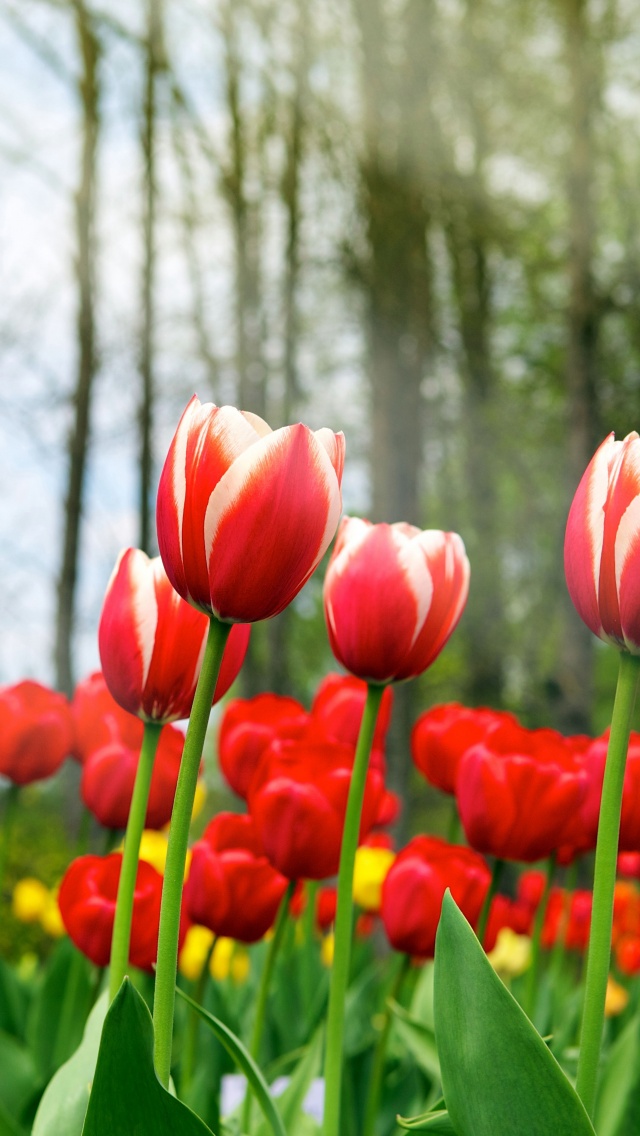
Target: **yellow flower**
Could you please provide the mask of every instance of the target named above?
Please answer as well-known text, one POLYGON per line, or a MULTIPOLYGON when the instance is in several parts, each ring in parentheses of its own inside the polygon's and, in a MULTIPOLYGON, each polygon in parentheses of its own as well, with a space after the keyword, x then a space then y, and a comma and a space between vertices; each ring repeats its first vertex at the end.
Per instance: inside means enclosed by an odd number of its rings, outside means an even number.
POLYGON ((616 1016, 624 1011, 629 1001, 629 992, 621 985, 609 974, 607 982, 605 1005, 605 1016, 610 1017, 616 1016))
POLYGON ((323 937, 321 945, 321 958, 322 964, 329 969, 333 964, 335 945, 335 937, 333 931, 323 937))
POLYGON ((197 782, 192 813, 192 821, 202 812, 207 794, 206 787, 201 777, 197 782))
POLYGON ((43 911, 40 918, 41 925, 47 934, 53 938, 58 938, 62 936, 67 932, 63 922, 58 903, 58 894, 57 889, 48 892, 47 900, 43 911))
POLYGON ((16 884, 13 892, 12 909, 15 918, 23 923, 34 923, 39 922, 49 900, 49 889, 40 881, 31 877, 25 877, 16 884))
POLYGON ((234 947, 234 940, 226 937, 220 937, 216 942, 212 956, 210 966, 212 977, 218 981, 222 981, 229 977, 234 947))
POLYGON ((379 912, 381 904, 381 893, 383 884, 387 874, 395 858, 395 854, 388 849, 377 847, 371 847, 364 845, 357 849, 354 869, 353 890, 353 898, 356 903, 365 910, 371 912, 379 912))
POLYGON ((167 836, 162 832, 151 830, 145 830, 142 835, 140 849, 140 859, 148 863, 156 869, 160 874, 164 873, 168 845, 167 836))
POLYGON ((243 947, 236 943, 232 958, 230 972, 233 982, 240 986, 247 981, 250 971, 250 959, 249 952, 243 947))
POLYGON ((200 976, 213 940, 213 933, 207 928, 197 925, 193 925, 188 930, 184 943, 180 952, 178 965, 181 975, 190 980, 195 980, 200 976))
POLYGON ((531 939, 527 936, 518 934, 510 928, 504 926, 498 933, 495 946, 487 957, 498 974, 504 977, 515 977, 526 971, 530 964, 531 956, 531 939))

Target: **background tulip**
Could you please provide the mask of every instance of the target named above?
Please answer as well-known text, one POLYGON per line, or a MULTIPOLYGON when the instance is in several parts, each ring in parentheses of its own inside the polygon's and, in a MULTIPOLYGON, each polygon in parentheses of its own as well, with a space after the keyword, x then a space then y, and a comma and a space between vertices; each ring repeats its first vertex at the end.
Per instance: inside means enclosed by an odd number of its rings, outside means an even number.
MULTIPOLYGON (((366 682, 352 675, 344 675, 333 673, 326 675, 317 688, 311 707, 311 716, 323 729, 330 738, 355 746, 357 742, 367 693, 367 686, 366 682)), ((372 749, 372 760, 376 760, 373 756, 377 751, 383 755, 393 707, 393 691, 389 687, 383 694, 376 723, 372 749)), ((384 767, 384 759, 380 764, 384 767)))
MULTIPOLYGON (((277 869, 290 879, 324 879, 337 873, 354 755, 352 747, 334 742, 315 743, 290 741, 272 743, 263 756, 250 786, 248 804, 267 856, 277 869)), ((380 770, 371 769, 367 775, 360 834, 363 839, 374 823, 384 785, 380 770)))
MULTIPOLYGON (((127 825, 139 760, 139 746, 132 748, 125 743, 115 741, 92 752, 83 766, 81 782, 81 795, 84 803, 104 827, 124 829, 127 825)), ((149 829, 160 829, 170 821, 184 743, 184 734, 176 727, 166 726, 162 730, 153 765, 149 795, 143 825, 149 829)))
POLYGON ((216 934, 249 943, 259 940, 272 926, 289 881, 273 867, 265 855, 252 817, 222 812, 211 821, 201 839, 193 845, 189 872, 184 891, 185 908, 191 921, 208 928, 216 934))
POLYGON ((221 772, 232 789, 242 798, 246 799, 251 781, 262 755, 275 738, 285 739, 299 737, 309 724, 309 716, 302 705, 292 698, 264 692, 250 699, 234 699, 227 704, 221 720, 218 741, 218 755, 221 772))
MULTIPOLYGON (((102 670, 111 694, 124 709, 148 721, 167 722, 187 718, 190 714, 205 646, 209 625, 207 617, 182 599, 171 585, 159 557, 150 560, 142 550, 130 548, 121 553, 107 587, 100 620, 98 636, 102 670)), ((222 697, 236 678, 245 656, 250 630, 246 624, 234 627, 227 641, 214 694, 214 702, 222 697)))
POLYGON ((169 578, 181 597, 224 621, 252 622, 274 616, 288 605, 314 571, 334 535, 341 511, 340 487, 344 460, 344 436, 325 429, 314 432, 300 424, 273 431, 262 419, 227 406, 201 405, 195 395, 185 410, 173 439, 160 479, 157 513, 159 549, 169 578))
POLYGON ((72 755, 80 764, 84 764, 90 753, 112 742, 122 742, 134 748, 139 748, 142 740, 143 726, 139 719, 122 708, 112 696, 101 671, 95 671, 76 684, 71 704, 74 735, 72 755))
POLYGON ((435 837, 417 836, 399 852, 383 883, 381 914, 387 936, 394 949, 405 953, 422 957, 433 957, 435 938, 445 891, 449 888, 457 904, 472 924, 477 921, 490 883, 490 872, 483 858, 469 848, 450 844, 435 837))
POLYGON ((370 682, 385 683, 416 677, 433 662, 457 625, 468 595, 469 565, 461 538, 456 534, 431 530, 423 531, 404 523, 375 525, 356 518, 343 518, 324 582, 324 608, 330 643, 335 656, 348 671, 370 682))
POLYGON ((25 680, 14 685, 0 689, 0 773, 17 785, 23 785, 52 776, 73 749, 73 724, 69 703, 64 696, 35 681, 25 680))
POLYGON ((410 744, 414 764, 430 784, 449 794, 454 794, 458 768, 461 758, 470 747, 484 738, 492 727, 502 722, 516 724, 516 719, 511 714, 482 707, 468 708, 456 703, 435 706, 424 712, 417 720, 412 731, 410 744))
POLYGON ((567 520, 564 551, 565 574, 569 593, 579 615, 595 635, 634 654, 640 654, 640 437, 634 432, 618 442, 611 433, 596 452, 585 472, 574 497, 567 520))
MULTIPOLYGON (((90 855, 81 857, 71 863, 61 883, 58 900, 64 925, 74 944, 97 966, 104 967, 109 963, 117 894, 122 858, 120 852, 104 857, 90 855)), ((138 867, 135 889, 129 958, 132 965, 151 972, 156 958, 162 884, 162 876, 146 862, 141 862, 138 867)))

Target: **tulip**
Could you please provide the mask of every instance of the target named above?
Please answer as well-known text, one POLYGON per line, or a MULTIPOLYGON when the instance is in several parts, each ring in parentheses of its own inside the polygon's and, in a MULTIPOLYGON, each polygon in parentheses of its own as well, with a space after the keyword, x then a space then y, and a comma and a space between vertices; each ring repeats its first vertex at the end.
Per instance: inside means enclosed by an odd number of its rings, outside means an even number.
POLYGON ((275 616, 290 603, 317 567, 335 532, 341 510, 340 486, 344 461, 344 436, 325 429, 314 432, 300 424, 273 431, 262 419, 227 406, 201 405, 195 395, 185 410, 176 431, 160 479, 157 514, 159 550, 171 583, 182 598, 223 621, 253 622, 275 616))
POLYGON ((611 433, 597 450, 581 480, 571 505, 566 527, 564 557, 567 586, 577 612, 593 633, 620 650, 618 679, 603 784, 594 873, 593 916, 586 977, 584 1007, 576 1087, 588 1113, 593 1113, 599 1064, 611 946, 615 876, 625 765, 633 712, 640 673, 640 439, 634 431, 619 443, 611 433))
MULTIPOLYGON (((311 707, 311 717, 324 731, 329 738, 355 746, 357 742, 367 694, 367 683, 353 676, 333 673, 326 676, 317 688, 311 707)), ((386 738, 390 724, 393 701, 393 691, 388 687, 384 692, 375 729, 372 748, 372 761, 378 763, 384 770, 384 751, 386 738)))
MULTIPOLYGON (((494 949, 501 933, 505 929, 516 935, 530 937, 532 932, 533 914, 529 905, 519 899, 514 900, 502 894, 496 894, 491 901, 483 942, 484 949, 489 953, 494 949)), ((495 964, 494 960, 490 960, 495 969, 499 969, 495 964)))
MULTIPOLYGON (((109 961, 122 856, 118 852, 105 857, 87 855, 73 861, 62 880, 58 898, 62 918, 67 931, 75 945, 97 966, 105 967, 109 961)), ((142 861, 138 867, 135 889, 129 958, 132 965, 151 972, 156 958, 160 909, 162 878, 148 863, 142 861)))
POLYGON ((464 754, 458 768, 456 795, 460 817, 468 843, 478 851, 505 860, 532 862, 551 856, 561 845, 577 842, 580 831, 580 806, 587 793, 587 774, 562 735, 552 730, 528 730, 518 725, 507 724, 496 728, 464 754))
POLYGON ((286 739, 299 737, 308 726, 309 716, 302 705, 294 699, 265 692, 250 699, 234 699, 228 703, 221 720, 218 741, 218 750, 220 769, 231 788, 243 799, 247 798, 250 783, 262 755, 275 738, 286 739))
MULTIPOLYGON (((111 693, 120 706, 146 721, 167 722, 187 718, 190 714, 210 623, 206 616, 181 599, 170 583, 159 557, 150 560, 142 550, 129 547, 120 554, 106 590, 99 626, 98 638, 103 675, 111 693)), ((222 698, 237 676, 247 649, 250 629, 246 624, 233 628, 226 646, 215 690, 214 702, 222 698)))
POLYGON ((193 845, 190 869, 184 891, 185 908, 191 921, 209 928, 216 935, 251 943, 261 939, 272 925, 288 885, 288 880, 271 866, 264 853, 252 817, 221 812, 210 822, 201 839, 193 845))
POLYGON ((473 745, 483 740, 492 727, 501 723, 516 724, 516 719, 511 714, 482 707, 473 709, 464 707, 458 703, 436 705, 423 713, 417 720, 412 730, 410 743, 413 762, 429 783, 448 794, 454 794, 458 767, 465 752, 473 745))
POLYGON ((352 674, 376 683, 399 681, 419 675, 434 661, 458 623, 468 595, 469 565, 461 538, 456 534, 431 530, 423 531, 404 523, 374 525, 358 518, 343 518, 324 582, 324 607, 330 643, 337 660, 352 674))
POLYGON ((617 647, 636 655, 640 654, 640 477, 640 438, 634 431, 620 443, 611 433, 600 446, 586 470, 575 494, 568 517, 564 549, 565 573, 569 593, 578 613, 594 634, 617 647))
POLYGON ((140 749, 144 728, 138 718, 121 707, 111 694, 101 671, 94 671, 76 685, 71 703, 74 734, 72 756, 83 765, 91 753, 107 745, 120 742, 134 749, 140 749))
POLYGON ((0 689, 0 774, 6 777, 17 787, 51 777, 70 754, 73 746, 73 730, 70 706, 64 695, 58 693, 35 681, 26 680, 0 689))
MULTIPOLYGON (((83 766, 80 791, 84 804, 104 827, 119 829, 127 826, 139 763, 139 749, 130 747, 123 743, 114 742, 93 752, 83 766)), ((151 773, 150 789, 143 818, 143 827, 156 830, 162 828, 170 821, 184 743, 184 735, 177 727, 167 726, 162 730, 151 773)))
MULTIPOLYGON (((336 742, 312 743, 303 741, 273 742, 264 755, 251 783, 248 804, 265 851, 272 864, 289 879, 324 879, 337 873, 354 758, 353 748, 336 742)), ((374 823, 383 789, 382 774, 373 768, 367 775, 360 834, 363 839, 374 823)))
POLYGON ((438 838, 426 836, 416 836, 398 854, 383 883, 381 914, 387 936, 394 949, 423 958, 433 957, 436 934, 444 893, 449 888, 454 899, 472 925, 477 922, 490 883, 491 875, 484 859, 470 848, 449 844, 438 838))
POLYGON ((588 943, 592 909, 592 892, 585 890, 567 891, 561 888, 551 888, 544 917, 541 939, 542 946, 548 949, 560 941, 565 949, 585 951, 588 943))

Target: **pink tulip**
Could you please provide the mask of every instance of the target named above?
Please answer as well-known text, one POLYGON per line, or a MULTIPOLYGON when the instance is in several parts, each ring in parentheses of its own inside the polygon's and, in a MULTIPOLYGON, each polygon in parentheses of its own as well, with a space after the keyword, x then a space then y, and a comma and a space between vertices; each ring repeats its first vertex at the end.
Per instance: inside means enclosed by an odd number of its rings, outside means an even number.
POLYGON ((467 598, 469 581, 469 565, 461 538, 457 534, 431 530, 423 531, 404 523, 374 525, 364 519, 344 518, 341 524, 324 583, 324 605, 330 643, 336 659, 351 673, 374 683, 384 683, 416 677, 434 661, 458 623, 467 598))
MULTIPOLYGON (((147 721, 167 722, 189 717, 203 656, 209 625, 207 617, 180 598, 170 583, 159 557, 150 560, 142 550, 130 548, 121 553, 107 587, 99 627, 99 645, 103 674, 110 692, 121 707, 147 721)), ((246 624, 233 627, 227 643, 213 701, 222 697, 237 676, 246 652, 250 630, 246 624)))
POLYGON ((567 522, 564 553, 566 579, 569 593, 579 615, 596 636, 635 655, 640 654, 640 437, 634 432, 618 442, 611 433, 595 453, 581 480, 572 503, 567 522))
POLYGON ((227 406, 201 405, 195 395, 185 410, 170 447, 160 481, 157 510, 158 542, 168 577, 182 598, 223 621, 252 622, 274 616, 290 603, 314 571, 334 535, 341 511, 340 486, 344 461, 344 436, 325 429, 314 432, 300 423, 274 431, 260 418, 227 406))

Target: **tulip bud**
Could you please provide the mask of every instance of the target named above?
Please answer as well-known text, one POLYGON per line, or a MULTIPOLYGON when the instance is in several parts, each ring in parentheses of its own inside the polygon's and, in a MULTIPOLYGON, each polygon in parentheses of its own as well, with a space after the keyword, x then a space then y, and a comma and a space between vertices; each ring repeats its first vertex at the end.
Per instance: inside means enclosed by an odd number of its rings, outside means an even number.
POLYGON ((343 518, 324 582, 324 608, 330 643, 336 659, 351 673, 372 683, 399 681, 419 675, 434 661, 458 623, 467 598, 469 579, 469 565, 461 538, 456 534, 432 530, 422 532, 409 524, 378 525, 356 518, 343 518))

